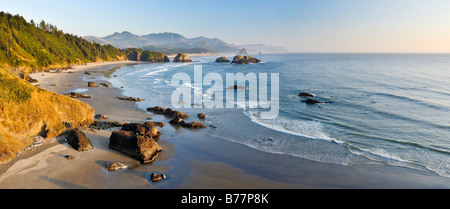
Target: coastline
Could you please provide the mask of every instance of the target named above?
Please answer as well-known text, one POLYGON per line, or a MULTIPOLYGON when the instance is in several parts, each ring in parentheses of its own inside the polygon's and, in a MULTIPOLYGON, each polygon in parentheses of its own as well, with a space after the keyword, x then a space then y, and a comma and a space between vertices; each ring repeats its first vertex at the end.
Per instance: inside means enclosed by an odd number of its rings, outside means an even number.
POLYGON ((347 166, 317 162, 287 155, 269 153, 256 150, 247 146, 206 135, 207 130, 191 130, 168 125, 168 119, 159 115, 153 115, 138 107, 137 103, 117 100, 114 97, 123 95, 123 90, 116 86, 109 88, 102 87, 88 88, 87 81, 93 81, 98 84, 109 81, 101 74, 107 68, 128 64, 149 64, 144 62, 110 62, 90 64, 86 66, 74 66, 75 69, 58 73, 53 72, 37 73, 30 75, 39 81, 39 85, 43 88, 60 94, 67 93, 75 89, 87 89, 86 94, 91 95, 92 99, 78 99, 91 105, 97 114, 106 114, 112 121, 144 123, 149 116, 154 121, 167 123, 164 128, 157 128, 164 134, 158 142, 164 151, 153 164, 141 165, 132 158, 108 148, 109 136, 114 129, 99 131, 93 131, 88 128, 81 129, 93 141, 94 149, 85 153, 79 153, 61 141, 42 146, 23 154, 7 164, 0 165, 0 188, 20 189, 25 188, 66 189, 110 189, 133 188, 193 189, 304 189, 341 188, 449 188, 448 179, 435 176, 424 175, 421 172, 388 165, 357 165, 347 166), (129 169, 113 172, 107 171, 104 167, 107 162, 120 162, 129 166, 129 169), (152 172, 165 173, 168 179, 153 184, 148 178, 152 172), (69 161, 63 157, 72 154, 76 159, 69 161), (92 75, 83 74, 86 70, 99 72, 92 75), (74 86, 62 86, 69 83, 74 86))
MULTIPOLYGON (((195 159, 191 159, 187 162, 176 157, 178 146, 170 141, 183 141, 195 135, 196 131, 180 130, 170 125, 163 128, 158 128, 165 134, 158 142, 165 152, 150 165, 141 165, 134 159, 108 148, 110 134, 115 128, 99 131, 92 130, 85 128, 81 129, 92 142, 94 149, 84 153, 78 152, 72 148, 59 137, 57 141, 37 147, 18 156, 10 162, 0 166, 0 188, 7 189, 54 189, 65 188, 69 189, 124 188, 231 188, 229 182, 234 182, 239 174, 239 183, 231 184, 232 188, 304 188, 299 186, 282 183, 250 174, 229 164, 221 162, 203 161, 195 159), (107 162, 121 162, 131 167, 123 171, 108 172, 104 167, 107 162), (147 180, 152 172, 167 173, 168 180, 155 184, 147 180), (75 159, 69 161, 63 157, 67 155, 74 155, 75 159), (178 180, 176 176, 182 176, 178 180), (218 168, 221 172, 217 173, 218 168)), ((164 117, 153 115, 137 107, 137 103, 126 101, 120 101, 114 98, 122 95, 123 91, 119 87, 104 88, 106 87, 87 88, 87 80, 97 83, 106 82, 100 74, 92 76, 87 75, 82 72, 89 70, 97 70, 107 67, 112 67, 120 65, 130 65, 146 63, 142 62, 119 61, 115 62, 95 63, 73 67, 74 69, 58 73, 52 72, 36 73, 29 76, 38 80, 40 87, 62 95, 74 89, 88 89, 86 93, 94 97, 90 99, 78 99, 93 107, 97 114, 105 114, 109 117, 108 121, 133 122, 141 123, 146 122, 146 118, 151 117, 156 121, 163 121, 169 124, 164 117), (63 86, 68 83, 73 86, 63 86)))

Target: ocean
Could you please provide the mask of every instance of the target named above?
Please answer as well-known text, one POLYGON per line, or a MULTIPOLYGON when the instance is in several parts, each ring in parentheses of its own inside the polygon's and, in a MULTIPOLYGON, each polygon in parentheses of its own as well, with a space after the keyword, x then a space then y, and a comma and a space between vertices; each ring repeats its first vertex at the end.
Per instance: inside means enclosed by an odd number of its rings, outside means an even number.
MULTIPOLYGON (((236 103, 236 108, 194 108, 199 106, 192 101, 184 101, 193 107, 177 109, 193 116, 188 121, 198 120, 197 113, 204 113, 208 116, 204 123, 214 125, 218 129, 208 128, 208 135, 248 146, 261 151, 293 156, 319 162, 337 164, 346 166, 363 165, 386 165, 403 167, 450 178, 450 55, 445 54, 295 54, 251 55, 263 61, 259 64, 237 65, 226 63, 215 63, 216 56, 191 57, 194 63, 177 63, 126 65, 112 72, 118 77, 108 76, 109 81, 116 87, 124 86, 124 95, 143 98, 143 102, 138 103, 139 107, 144 109, 155 106, 172 107, 171 97, 177 86, 171 83, 172 77, 177 73, 185 73, 194 78, 194 65, 202 65, 203 74, 218 73, 225 79, 227 73, 256 73, 279 74, 279 113, 276 119, 261 119, 260 115, 264 108, 251 108, 238 101, 227 101, 225 96, 223 103, 236 103), (332 103, 310 105, 302 102, 306 98, 298 96, 302 92, 308 92, 316 95, 315 99, 332 103)), ((201 91, 192 84, 184 84, 192 89, 193 95, 203 95, 210 86, 205 85, 201 91)), ((230 91, 241 90, 223 89, 224 96, 230 91)), ((235 55, 224 55, 231 59, 235 55)))

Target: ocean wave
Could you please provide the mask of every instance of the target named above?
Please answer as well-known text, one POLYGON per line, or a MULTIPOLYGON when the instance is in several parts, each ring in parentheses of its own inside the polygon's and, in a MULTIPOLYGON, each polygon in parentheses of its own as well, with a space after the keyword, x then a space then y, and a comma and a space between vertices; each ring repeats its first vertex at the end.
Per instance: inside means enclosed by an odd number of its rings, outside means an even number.
POLYGON ((390 165, 413 169, 421 171, 430 171, 440 176, 450 178, 450 174, 449 170, 450 164, 444 157, 443 161, 439 162, 433 161, 438 158, 439 153, 434 153, 429 150, 421 148, 417 149, 412 149, 404 150, 404 153, 394 153, 385 149, 377 147, 367 148, 358 148, 354 146, 350 147, 349 152, 356 155, 362 156, 370 160, 390 165), (418 161, 424 161, 429 163, 423 164, 418 161))
POLYGON ((144 75, 138 76, 141 77, 149 77, 153 75, 158 74, 162 72, 166 72, 170 70, 167 68, 165 68, 165 69, 153 71, 149 72, 144 75))
POLYGON ((323 127, 320 122, 312 121, 293 120, 293 119, 284 118, 280 116, 275 119, 271 120, 267 120, 259 119, 258 114, 255 110, 250 110, 243 113, 248 117, 249 117, 251 121, 257 124, 273 130, 285 133, 292 135, 304 137, 314 139, 318 139, 336 143, 340 144, 344 144, 344 142, 329 136, 323 131, 323 127))

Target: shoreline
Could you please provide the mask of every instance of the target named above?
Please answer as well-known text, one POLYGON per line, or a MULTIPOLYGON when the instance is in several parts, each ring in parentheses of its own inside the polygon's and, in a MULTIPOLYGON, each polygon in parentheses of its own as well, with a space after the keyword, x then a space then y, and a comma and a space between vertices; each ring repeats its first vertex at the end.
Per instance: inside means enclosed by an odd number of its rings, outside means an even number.
POLYGON ((385 165, 358 165, 346 166, 334 164, 322 163, 287 155, 264 152, 243 145, 207 135, 207 130, 190 130, 170 125, 164 116, 154 115, 138 107, 138 103, 116 100, 115 96, 123 96, 124 90, 117 87, 107 88, 103 87, 87 88, 87 81, 93 81, 97 84, 101 82, 110 83, 102 74, 106 68, 122 65, 149 64, 145 62, 109 62, 93 64, 86 66, 75 66, 74 73, 63 72, 57 73, 37 73, 30 75, 38 81, 42 88, 61 94, 66 93, 74 89, 87 89, 86 94, 94 96, 90 99, 77 99, 91 105, 97 114, 106 114, 111 121, 144 123, 149 116, 154 121, 167 123, 164 128, 157 128, 164 134, 158 142, 164 151, 153 164, 141 165, 132 158, 108 148, 109 136, 114 129, 95 131, 83 127, 82 131, 93 141, 94 149, 85 153, 79 153, 65 143, 57 142, 40 147, 28 152, 8 163, 0 166, 0 188, 35 188, 50 189, 57 188, 78 189, 92 189, 151 188, 174 189, 296 189, 351 188, 450 188, 448 179, 398 167, 385 165), (104 168, 105 162, 121 162, 131 168, 115 172, 109 172, 104 168), (154 184, 147 179, 152 172, 165 173, 168 179, 154 184), (75 155, 75 159, 69 161, 63 157, 68 154, 75 155), (87 70, 100 72, 89 75, 82 73, 87 70), (62 86, 68 82, 74 86, 62 86), (59 86, 51 86, 54 82, 59 86))
POLYGON ((86 93, 94 97, 90 99, 78 99, 93 107, 96 114, 105 114, 109 116, 108 121, 131 122, 145 123, 147 118, 152 117, 154 121, 161 121, 167 124, 165 128, 158 128, 164 134, 158 143, 164 150, 164 154, 160 155, 152 165, 139 165, 135 159, 108 148, 110 133, 117 128, 99 131, 93 131, 88 128, 81 128, 92 142, 94 149, 84 153, 78 152, 70 147, 67 143, 60 140, 36 148, 26 152, 9 162, 0 166, 0 188, 33 188, 41 189, 66 188, 70 189, 79 188, 197 188, 229 188, 226 182, 235 181, 235 175, 239 174, 239 183, 234 184, 234 188, 304 188, 303 186, 293 185, 282 183, 247 173, 243 170, 226 163, 207 160, 190 159, 189 161, 182 160, 176 157, 179 149, 189 152, 193 152, 182 148, 172 141, 184 141, 199 132, 183 129, 181 133, 179 129, 168 124, 167 118, 149 113, 139 108, 137 104, 133 102, 116 100, 115 96, 123 96, 123 90, 117 87, 105 88, 106 87, 87 88, 87 80, 97 83, 108 81, 98 74, 93 76, 85 75, 83 71, 100 71, 105 68, 121 65, 130 65, 146 63, 140 62, 106 62, 75 66, 70 70, 57 73, 53 72, 44 72, 36 73, 29 75, 39 81, 36 85, 53 92, 63 94, 74 89, 88 89, 86 93), (123 171, 109 172, 103 167, 106 162, 122 162, 131 168, 123 171), (168 179, 155 185, 147 180, 151 172, 167 173, 168 179), (68 154, 75 155, 75 159, 69 161, 63 157, 68 154), (126 180, 127 184, 113 184, 117 179, 126 180), (84 174, 94 175, 85 179, 84 174), (184 176, 178 179, 172 176, 184 176), (73 86, 62 86, 69 83, 73 86), (219 168, 221 172, 215 172, 219 168), (222 181, 221 184, 214 183, 222 181))

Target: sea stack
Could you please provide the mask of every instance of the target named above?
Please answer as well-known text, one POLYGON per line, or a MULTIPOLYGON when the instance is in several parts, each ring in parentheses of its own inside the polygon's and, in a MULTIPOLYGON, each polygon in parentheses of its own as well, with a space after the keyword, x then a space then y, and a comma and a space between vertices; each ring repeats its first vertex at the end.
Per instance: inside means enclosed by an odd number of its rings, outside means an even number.
POLYGON ((261 60, 260 60, 256 58, 254 58, 250 56, 244 56, 238 55, 233 58, 232 64, 244 64, 257 63, 261 63, 261 60))
POLYGON ((226 58, 228 57, 220 57, 218 58, 217 58, 215 62, 220 63, 227 63, 231 61, 226 58))
POLYGON ((239 54, 243 55, 247 55, 248 53, 248 51, 244 48, 240 50, 239 54))
POLYGON ((175 58, 174 58, 173 62, 193 62, 189 57, 187 54, 180 53, 179 52, 175 58))

